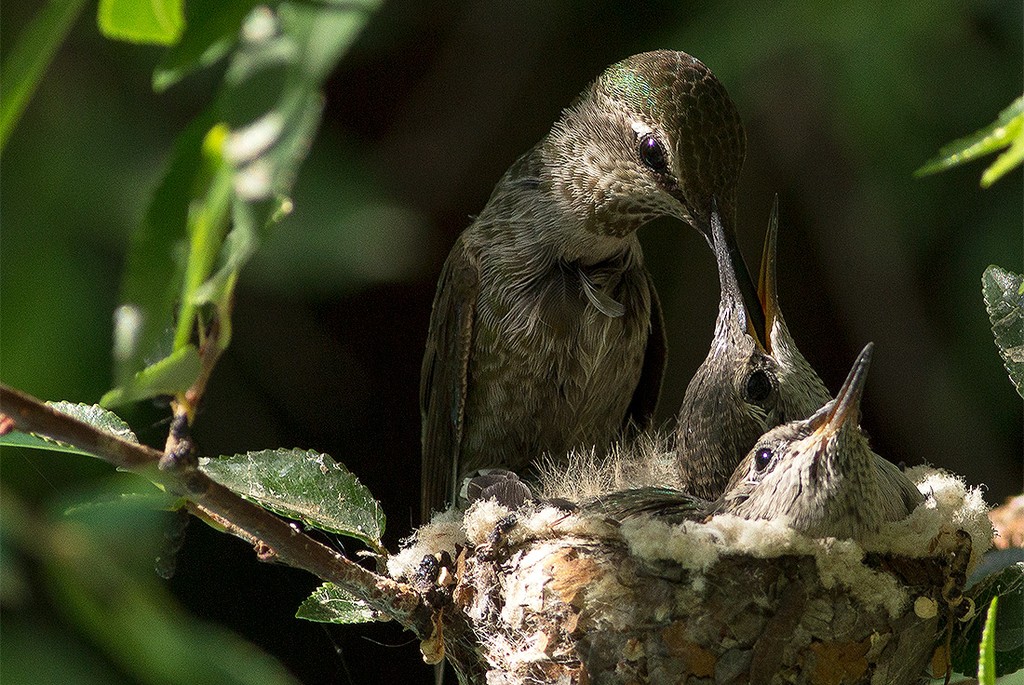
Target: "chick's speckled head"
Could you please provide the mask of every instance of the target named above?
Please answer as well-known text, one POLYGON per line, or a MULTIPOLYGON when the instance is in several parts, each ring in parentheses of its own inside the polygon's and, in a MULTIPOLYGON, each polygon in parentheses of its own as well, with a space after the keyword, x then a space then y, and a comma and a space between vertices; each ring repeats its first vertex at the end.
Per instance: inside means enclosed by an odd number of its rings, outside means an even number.
POLYGON ((713 198, 717 198, 728 231, 733 229, 735 189, 745 153, 745 136, 739 114, 723 86, 702 62, 683 52, 661 50, 632 56, 609 67, 563 114, 549 136, 547 147, 551 172, 556 187, 590 232, 624 237, 649 220, 661 216, 675 216, 709 236, 709 209, 713 198))
MULTIPOLYGON (((784 370, 762 342, 765 338, 752 315, 762 308, 761 302, 755 297, 748 305, 740 285, 740 266, 734 259, 719 214, 713 208, 711 219, 711 241, 716 257, 721 287, 721 295, 714 336, 708 355, 689 383, 678 416, 677 441, 677 461, 683 483, 693 494, 710 499, 718 497, 736 466, 754 443, 765 431, 783 422, 784 396, 789 394, 789 387, 780 383, 784 370)), ((807 413, 821 405, 819 401, 807 413)), ((829 394, 822 389, 826 401, 829 394)))
POLYGON ((720 502, 722 510, 750 519, 782 520, 800 532, 817 537, 859 538, 863 534, 875 532, 884 521, 898 520, 908 515, 921 498, 907 478, 871 451, 859 424, 861 399, 872 350, 870 343, 862 351, 837 396, 809 418, 777 427, 763 436, 736 470, 720 502))

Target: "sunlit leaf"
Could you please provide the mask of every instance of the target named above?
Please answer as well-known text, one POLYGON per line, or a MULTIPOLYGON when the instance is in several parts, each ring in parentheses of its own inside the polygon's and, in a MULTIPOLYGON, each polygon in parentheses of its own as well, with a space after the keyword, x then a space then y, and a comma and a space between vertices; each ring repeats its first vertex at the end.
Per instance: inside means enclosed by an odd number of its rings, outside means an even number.
POLYGON ((162 92, 193 72, 208 67, 229 53, 238 40, 239 27, 244 16, 257 4, 257 0, 190 0, 186 6, 186 28, 179 42, 168 49, 163 58, 154 70, 153 79, 154 90, 162 92))
POLYGON ((41 80, 48 65, 84 6, 84 0, 51 0, 43 5, 33 19, 24 29, 8 53, 0 71, 0 92, 4 93, 0 100, 0 152, 4 148, 11 133, 41 80))
MULTIPOLYGON (((233 187, 234 191, 233 226, 221 244, 216 270, 187 296, 197 304, 210 303, 221 313, 221 348, 230 340, 230 301, 238 273, 256 251, 270 227, 291 210, 289 195, 300 164, 304 161, 319 124, 323 101, 318 89, 378 2, 332 6, 281 5, 277 14, 265 6, 254 9, 243 21, 240 42, 225 75, 224 87, 218 101, 224 120, 232 127, 223 147, 224 158, 234 166, 233 187)), ((179 316, 178 342, 184 338, 181 322, 189 317, 179 316)))
POLYGON ((240 495, 284 516, 302 521, 309 526, 359 539, 378 551, 381 547, 380 539, 384 531, 385 517, 379 504, 351 472, 328 455, 314 451, 278 449, 200 460, 200 468, 214 480, 240 495))
MULTIPOLYGON (((138 444, 136 436, 127 424, 117 415, 98 405, 77 404, 64 401, 47 402, 47 404, 62 413, 77 419, 114 436, 138 444)), ((40 435, 23 433, 16 431, 0 437, 0 445, 23 447, 49 450, 59 452, 93 456, 88 453, 70 445, 40 435)))
POLYGON ((184 10, 184 0, 100 0, 98 11, 98 24, 101 32, 108 38, 130 42, 164 45, 170 45, 178 41, 185 27, 184 10))
POLYGON ((983 296, 992 327, 996 344, 1010 378, 1020 395, 1024 398, 1024 295, 1021 290, 1024 286, 1024 277, 993 265, 988 267, 983 274, 983 296))
POLYGON ((48 405, 61 412, 129 442, 138 443, 137 438, 126 422, 114 413, 98 405, 89 405, 64 401, 47 402, 48 405))
POLYGON ((982 635, 979 651, 978 677, 979 685, 994 685, 996 677, 995 654, 995 631, 999 596, 993 597, 987 611, 987 615, 982 635))
POLYGON ((345 624, 365 623, 377 620, 388 620, 373 610, 364 602, 332 583, 324 583, 313 592, 300 606, 295 614, 296 618, 315 622, 345 624))
POLYGON ((193 297, 197 304, 214 303, 230 295, 231 290, 231 277, 238 272, 256 249, 259 243, 259 238, 252 211, 245 203, 234 203, 232 228, 223 241, 220 257, 221 263, 214 274, 195 290, 193 297))
POLYGON ((989 186, 1004 175, 1018 166, 1024 161, 1024 126, 1021 126, 1018 131, 1009 148, 994 161, 982 174, 981 184, 984 188, 989 186))
POLYGON ((981 185, 989 185, 1001 176, 1019 164, 1024 157, 1024 114, 1024 95, 1001 112, 996 121, 990 125, 965 137, 944 146, 935 157, 927 162, 914 173, 919 176, 935 173, 976 159, 1012 145, 1011 151, 1000 157, 984 174, 981 185))
POLYGON ((185 267, 184 280, 179 300, 178 324, 174 339, 174 350, 185 348, 192 336, 198 304, 195 294, 212 272, 221 249, 224 237, 228 229, 233 196, 234 169, 223 157, 224 142, 227 136, 227 128, 221 123, 210 129, 203 141, 202 191, 193 202, 189 212, 188 221, 189 249, 185 267))
POLYGON ((188 345, 179 349, 167 357, 149 366, 136 374, 133 379, 126 384, 108 391, 100 400, 100 404, 107 407, 119 406, 129 402, 165 395, 173 395, 188 389, 195 381, 202 370, 202 363, 198 351, 194 345, 188 345))

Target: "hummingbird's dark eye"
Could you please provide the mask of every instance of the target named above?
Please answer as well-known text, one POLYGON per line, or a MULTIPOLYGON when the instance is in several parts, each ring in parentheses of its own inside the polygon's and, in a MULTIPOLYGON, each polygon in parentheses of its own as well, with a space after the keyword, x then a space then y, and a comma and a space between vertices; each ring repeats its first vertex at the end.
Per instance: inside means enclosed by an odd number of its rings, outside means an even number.
POLYGON ((648 133, 639 140, 639 154, 642 161, 645 165, 654 171, 661 173, 666 172, 668 168, 666 152, 660 140, 654 134, 648 133))
POLYGON ((762 472, 769 464, 774 456, 773 452, 770 448, 764 447, 757 450, 754 456, 754 467, 757 472, 762 472))
POLYGON ((757 404, 761 403, 768 398, 772 391, 773 387, 772 381, 767 372, 761 369, 757 369, 748 376, 745 387, 745 393, 747 401, 757 404))

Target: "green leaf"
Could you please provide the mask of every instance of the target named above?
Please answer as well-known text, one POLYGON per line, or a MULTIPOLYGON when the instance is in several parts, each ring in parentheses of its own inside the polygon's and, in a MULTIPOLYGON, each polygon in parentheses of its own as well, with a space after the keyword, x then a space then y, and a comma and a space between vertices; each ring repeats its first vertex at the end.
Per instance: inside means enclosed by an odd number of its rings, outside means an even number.
MULTIPOLYGON (((115 414, 97 405, 77 404, 64 401, 46 402, 51 407, 62 413, 77 419, 124 440, 138 444, 136 436, 127 424, 115 414)), ((59 452, 94 456, 89 453, 67 444, 36 434, 29 434, 16 431, 0 437, 0 445, 13 446, 49 450, 59 452)))
POLYGON ((979 685, 994 685, 996 676, 995 669, 995 632, 998 602, 998 596, 992 598, 991 602, 988 608, 979 651, 978 677, 979 685))
POLYGON ((983 173, 981 181, 982 187, 988 187, 1004 175, 1021 164, 1024 159, 1024 124, 1018 128, 1017 136, 1013 139, 1009 149, 999 156, 983 173))
POLYGON ((382 551, 380 539, 384 531, 385 517, 379 504, 351 472, 328 455, 314 451, 278 449, 200 460, 200 468, 212 479, 236 493, 284 516, 302 521, 309 526, 359 539, 375 550, 382 551))
POLYGON ((382 4, 382 0, 329 0, 321 7, 300 3, 285 3, 279 10, 284 31, 297 38, 301 51, 293 69, 297 81, 301 75, 310 83, 319 83, 326 79, 343 53, 349 48, 373 14, 382 4))
MULTIPOLYGON (((259 7, 249 13, 242 25, 242 38, 228 68, 218 105, 231 130, 223 144, 223 155, 234 167, 233 227, 223 240, 207 241, 206 257, 214 245, 219 245, 218 266, 211 276, 208 257, 202 260, 203 283, 186 274, 187 290, 180 299, 185 303, 213 305, 219 313, 221 328, 220 344, 222 350, 230 340, 230 311, 234 284, 242 267, 248 262, 272 225, 290 211, 288 196, 300 164, 305 158, 320 120, 323 99, 318 90, 345 47, 349 45, 365 22, 365 12, 329 6, 294 6, 286 3, 279 8, 280 19, 268 7, 259 7)), ((180 314, 176 345, 185 340, 190 329, 183 323, 191 319, 191 309, 186 304, 180 314)), ((195 260, 190 258, 189 269, 195 260)))
POLYGON ((955 672, 968 674, 979 672, 979 649, 985 628, 984 611, 991 603, 994 598, 999 597, 999 615, 995 623, 993 655, 996 676, 1000 677, 1024 669, 1024 562, 1018 562, 990 575, 967 590, 966 596, 974 603, 975 615, 964 622, 956 625, 951 647, 951 659, 955 672))
POLYGON ((138 439, 125 421, 114 413, 98 405, 90 405, 79 403, 73 403, 65 401, 56 401, 46 403, 58 411, 91 425, 98 429, 116 436, 121 439, 138 444, 138 439))
POLYGON ((209 111, 195 120, 177 139, 167 171, 152 197, 143 220, 131 237, 122 284, 120 312, 131 312, 130 318, 135 321, 129 345, 115 344, 115 382, 119 385, 126 385, 133 376, 147 365, 146 360, 157 354, 159 358, 169 353, 174 308, 184 280, 188 214, 198 176, 202 167, 202 141, 216 121, 209 111), (163 338, 167 338, 166 347, 159 351, 163 338))
POLYGON ((230 295, 233 284, 232 276, 236 274, 255 251, 259 243, 259 236, 252 210, 246 203, 235 203, 233 210, 233 228, 225 237, 219 259, 220 263, 215 273, 198 287, 192 295, 197 304, 216 304, 230 295))
POLYGON ((184 0, 100 0, 98 11, 98 23, 101 33, 108 38, 135 43, 170 45, 178 41, 185 27, 184 10, 184 0))
POLYGON ((371 609, 366 603, 332 583, 327 582, 317 588, 300 606, 295 614, 297 618, 315 622, 340 624, 355 624, 387 619, 371 609))
POLYGON ((202 146, 204 163, 202 173, 204 180, 202 195, 193 202, 188 217, 189 249, 186 265, 174 340, 174 349, 179 350, 188 345, 194 329, 198 303, 194 295, 213 270, 229 224, 229 217, 233 196, 234 169, 225 160, 223 154, 224 142, 227 136, 227 127, 221 123, 209 129, 202 146))
POLYGON ((186 6, 186 28, 180 40, 166 52, 153 74, 153 87, 155 91, 162 92, 193 72, 208 67, 228 54, 237 42, 240 24, 244 16, 257 4, 257 0, 190 0, 186 6))
POLYGON ((130 402, 165 395, 173 395, 186 390, 195 382, 202 370, 202 363, 197 348, 193 345, 189 344, 137 373, 129 383, 110 390, 100 399, 100 404, 107 407, 119 406, 130 402))
MULTIPOLYGON (((1024 95, 1001 112, 996 121, 990 125, 943 147, 936 156, 927 162, 915 172, 915 176, 922 176, 938 172, 976 159, 1011 145, 1015 148, 1020 148, 1024 139, 1024 95)), ((984 174, 981 185, 989 185, 1018 164, 1024 156, 1024 150, 1013 150, 999 158, 984 174)))
POLYGON ((1006 369, 1019 394, 1024 398, 1024 293, 1024 277, 993 265, 987 268, 983 275, 983 296, 992 327, 996 345, 1003 360, 1006 369))
MULTIPOLYGON (((79 639, 69 634, 67 626, 42 618, 20 626, 15 624, 16 619, 12 619, 10 627, 5 629, 4 642, 4 660, 0 667, 0 678, 6 683, 16 683, 94 685, 126 685, 130 682, 116 668, 79 639)), ((6 573, 8 566, 0 566, 0 573, 6 573)), ((12 608, 19 605, 11 603, 12 608)))
POLYGON ((184 500, 154 486, 144 492, 119 492, 111 494, 105 493, 86 500, 73 503, 64 509, 63 513, 67 516, 72 517, 86 515, 94 515, 98 512, 104 513, 113 512, 115 515, 127 507, 143 508, 152 511, 174 511, 182 505, 184 500))
MULTIPOLYGON (((283 3, 277 11, 264 6, 255 7, 243 20, 238 44, 215 102, 178 140, 171 164, 131 242, 119 311, 130 324, 115 345, 116 383, 124 387, 155 353, 161 357, 190 340, 200 305, 209 304, 216 309, 221 329, 221 350, 230 338, 230 302, 240 268, 251 258, 268 229, 290 210, 289 194, 299 165, 304 160, 319 123, 322 101, 319 89, 344 51, 352 43, 379 0, 336 3, 283 3), (207 155, 202 154, 203 140, 222 121, 231 129, 222 147, 207 146, 207 155), (223 153, 222 161, 233 170, 231 174, 210 174, 210 147, 223 153), (173 346, 166 343, 176 303, 180 304, 173 346), (230 215, 234 223, 224 236, 224 218, 230 215)), ((198 27, 189 51, 183 46, 168 74, 178 79, 197 53, 209 57, 212 46, 219 45, 245 3, 235 0, 230 6, 211 10, 209 4, 196 10, 198 16, 216 16, 221 24, 205 33, 198 27)))
POLYGON ((213 267, 226 229, 232 194, 232 168, 224 161, 222 151, 226 128, 222 125, 205 126, 210 117, 201 116, 179 138, 173 162, 150 204, 145 221, 132 237, 123 289, 123 303, 117 310, 114 351, 115 375, 120 386, 107 393, 101 401, 110 406, 186 389, 195 381, 202 363, 190 342, 197 312, 194 292, 204 281, 213 267), (167 331, 176 301, 179 307, 171 354, 130 377, 167 331))
POLYGON ((23 31, 4 61, 0 75, 0 91, 4 94, 0 100, 0 152, 4 148, 12 132, 43 76, 48 65, 84 6, 84 0, 52 0, 44 5, 23 31))

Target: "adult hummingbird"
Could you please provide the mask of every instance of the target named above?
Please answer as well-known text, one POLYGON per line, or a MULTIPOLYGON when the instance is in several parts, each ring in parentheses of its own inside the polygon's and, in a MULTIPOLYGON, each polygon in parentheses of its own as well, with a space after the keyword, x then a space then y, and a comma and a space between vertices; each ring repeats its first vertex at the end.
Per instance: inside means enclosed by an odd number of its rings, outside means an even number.
POLYGON ((749 297, 741 287, 746 269, 731 248, 733 243, 718 213, 712 209, 710 238, 718 266, 721 294, 714 335, 708 355, 689 382, 679 413, 676 437, 676 459, 684 489, 697 497, 712 500, 720 495, 735 467, 765 431, 788 421, 807 417, 832 398, 820 378, 796 347, 779 305, 776 276, 778 203, 775 199, 763 248, 757 296, 749 297))
MULTIPOLYGON (((702 62, 684 53, 664 50, 635 55, 609 67, 563 113, 547 135, 512 165, 498 183, 483 210, 457 240, 444 265, 434 301, 421 377, 423 519, 455 499, 457 486, 466 474, 488 467, 521 470, 545 452, 557 459, 573 447, 605 448, 627 425, 647 426, 655 409, 666 359, 661 309, 636 236, 636 229, 658 216, 673 216, 707 233, 710 198, 720 198, 724 238, 734 252, 735 189, 746 148, 740 116, 722 85, 702 62)), ((754 284, 744 269, 741 286, 753 294, 754 284)))
POLYGON ((810 536, 861 539, 863 535, 876 532, 883 523, 904 519, 923 499, 922 494, 900 469, 872 451, 860 426, 860 404, 873 346, 869 343, 859 355, 837 397, 808 418, 774 428, 761 437, 736 470, 714 509, 750 519, 779 520, 810 536))

